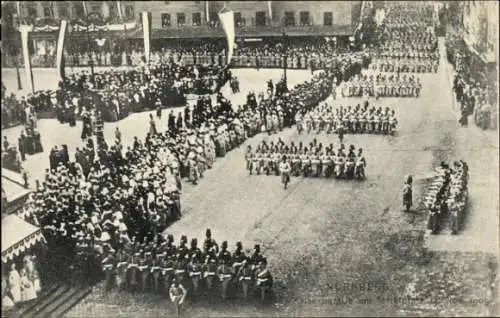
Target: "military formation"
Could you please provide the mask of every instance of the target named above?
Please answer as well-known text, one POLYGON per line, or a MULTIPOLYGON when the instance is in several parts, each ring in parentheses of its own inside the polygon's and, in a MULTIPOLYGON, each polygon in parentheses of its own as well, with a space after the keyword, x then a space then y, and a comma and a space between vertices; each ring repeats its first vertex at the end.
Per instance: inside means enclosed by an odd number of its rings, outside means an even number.
POLYGON ((406 73, 437 73, 439 64, 439 59, 429 58, 431 57, 425 57, 416 59, 406 58, 397 58, 381 57, 383 58, 374 59, 371 65, 370 64, 370 69, 374 72, 378 71, 383 73, 387 72, 406 73))
POLYGON ((452 234, 456 234, 459 230, 464 218, 466 210, 468 197, 468 166, 466 162, 460 160, 455 162, 452 167, 444 163, 436 170, 438 175, 433 181, 424 199, 424 203, 429 212, 428 228, 434 234, 440 230, 446 217, 450 217, 452 234))
POLYGON ((412 74, 386 73, 377 73, 375 74, 368 74, 353 77, 350 81, 343 82, 340 86, 341 97, 409 97, 416 98, 420 96, 422 85, 419 77, 412 74))
POLYGON ((260 245, 255 245, 253 251, 244 250, 241 242, 236 242, 234 252, 229 250, 228 242, 224 241, 219 245, 212 236, 211 230, 207 229, 205 238, 200 249, 197 238, 191 239, 190 246, 186 236, 182 235, 178 244, 175 244, 173 235, 167 235, 166 240, 161 236, 156 236, 154 241, 148 243, 135 241, 134 238, 117 251, 107 247, 102 262, 102 269, 105 275, 106 290, 114 289, 136 292, 168 293, 170 286, 174 283, 182 285, 186 290, 189 297, 193 299, 204 296, 211 300, 215 297, 224 299, 239 296, 248 299, 257 294, 262 302, 269 296, 273 283, 273 278, 267 267, 267 260, 261 252, 260 245))
POLYGON ((304 115, 297 114, 296 120, 298 133, 300 134, 304 131, 308 133, 315 132, 318 134, 324 131, 328 134, 332 133, 336 133, 340 136, 345 133, 356 134, 394 134, 398 123, 395 111, 388 108, 376 107, 374 106, 370 107, 367 100, 362 107, 359 103, 355 106, 340 107, 333 109, 333 106, 326 104, 322 104, 304 115))
POLYGON ((289 162, 291 168, 290 175, 294 176, 311 177, 317 178, 322 177, 329 178, 333 176, 338 179, 351 179, 364 180, 366 177, 365 173, 366 163, 362 148, 359 148, 356 155, 356 147, 351 144, 347 150, 343 143, 336 151, 333 144, 325 146, 316 139, 305 145, 301 142, 296 145, 293 141, 287 146, 280 138, 276 142, 272 141, 268 143, 263 140, 254 151, 249 144, 245 155, 246 163, 246 168, 250 174, 263 175, 274 175, 278 176, 281 172, 279 168, 280 162, 284 160, 289 162))

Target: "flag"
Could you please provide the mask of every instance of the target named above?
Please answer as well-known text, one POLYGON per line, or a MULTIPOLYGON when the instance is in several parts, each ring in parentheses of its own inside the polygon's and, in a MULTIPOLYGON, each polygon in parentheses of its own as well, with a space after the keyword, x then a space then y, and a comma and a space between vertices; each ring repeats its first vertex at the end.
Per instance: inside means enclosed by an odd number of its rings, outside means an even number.
POLYGON ((270 19, 271 20, 273 19, 272 4, 272 2, 271 1, 267 1, 268 9, 268 11, 270 19))
POLYGON ((227 11, 223 13, 222 12, 224 9, 218 14, 222 27, 226 35, 228 45, 227 64, 228 65, 230 64, 233 53, 235 41, 234 15, 233 11, 227 11))
POLYGON ((86 4, 86 1, 82 1, 82 4, 85 18, 87 19, 88 17, 88 12, 86 4))
POLYGON ((34 92, 34 85, 33 76, 30 58, 29 53, 29 48, 28 44, 29 32, 30 27, 27 25, 21 25, 20 27, 21 39, 21 44, 24 62, 25 66, 26 80, 26 84, 29 89, 33 92, 34 92))
POLYGON ((209 1, 207 1, 209 0, 205 1, 205 8, 206 22, 210 22, 210 18, 209 5, 209 1))
POLYGON ((20 2, 21 1, 16 1, 16 8, 18 19, 20 19, 21 15, 20 2))
POLYGON ((151 21, 151 13, 147 12, 143 12, 141 13, 142 19, 142 23, 144 39, 144 53, 146 61, 146 64, 149 64, 150 59, 151 37, 152 26, 151 21))
POLYGON ((123 17, 121 3, 120 1, 116 1, 117 3, 117 10, 120 21, 123 21, 123 17))
POLYGON ((64 56, 65 40, 67 28, 68 25, 67 20, 61 20, 60 25, 58 38, 57 42, 56 57, 56 65, 59 76, 61 80, 64 80, 65 74, 65 63, 64 56))

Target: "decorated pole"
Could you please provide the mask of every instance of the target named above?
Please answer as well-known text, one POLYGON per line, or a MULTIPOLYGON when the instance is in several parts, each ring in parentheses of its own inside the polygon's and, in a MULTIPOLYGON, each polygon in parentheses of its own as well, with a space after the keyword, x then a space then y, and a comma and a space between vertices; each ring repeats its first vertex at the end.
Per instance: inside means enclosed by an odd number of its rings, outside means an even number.
POLYGON ((91 49, 91 45, 90 28, 89 16, 86 5, 85 1, 82 1, 82 3, 86 20, 87 27, 86 31, 87 39, 87 43, 89 50, 88 54, 91 73, 92 82, 94 85, 95 81, 94 65, 93 61, 91 49))
POLYGON ((287 39, 285 31, 283 30, 283 46, 284 59, 283 63, 284 65, 283 70, 284 90, 287 91, 288 91, 287 82, 287 64, 288 60, 287 51, 287 39))

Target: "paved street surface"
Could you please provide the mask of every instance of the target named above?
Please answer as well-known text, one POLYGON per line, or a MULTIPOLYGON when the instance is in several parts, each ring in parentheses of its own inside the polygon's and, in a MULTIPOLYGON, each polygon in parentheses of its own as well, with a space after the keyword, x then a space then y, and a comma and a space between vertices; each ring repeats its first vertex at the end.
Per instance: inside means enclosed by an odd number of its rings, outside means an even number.
MULTIPOLYGON (((368 165, 366 181, 343 181, 330 179, 292 178, 289 188, 284 191, 277 176, 249 176, 245 169, 244 150, 248 144, 254 146, 263 139, 310 143, 314 137, 324 144, 339 145, 337 135, 298 135, 293 127, 273 136, 259 135, 217 161, 197 186, 186 186, 182 198, 183 218, 166 230, 178 240, 181 234, 202 239, 206 228, 211 228, 216 241, 228 240, 232 251, 237 240, 247 249, 260 242, 275 278, 276 301, 272 307, 264 310, 239 301, 209 306, 202 303, 186 304, 186 315, 200 317, 210 316, 331 315, 487 315, 490 296, 492 255, 498 252, 498 156, 498 141, 475 127, 459 128, 457 122, 457 111, 454 107, 444 49, 441 42, 441 65, 438 74, 421 74, 423 86, 421 98, 385 98, 370 102, 377 106, 394 108, 398 114, 399 128, 396 136, 364 135, 347 135, 344 143, 363 148, 368 165), (427 246, 432 250, 441 251, 420 256, 425 252, 419 234, 425 227, 425 215, 418 202, 424 194, 428 174, 442 161, 452 162, 459 159, 467 161, 470 167, 470 189, 471 205, 464 230, 453 238, 448 230, 428 238, 427 246), (407 173, 415 176, 414 202, 416 206, 413 213, 403 213, 401 203, 403 178, 407 173)), ((99 289, 71 311, 69 316, 152 316, 173 313, 166 299, 159 296, 122 294, 104 295, 99 289)), ((68 143, 71 152, 79 142, 80 124, 75 128, 56 124, 54 120, 42 120, 39 124, 46 153, 31 157, 25 166, 32 176, 43 174, 42 168, 48 166, 47 150, 54 144, 68 143)), ((244 101, 247 90, 262 91, 271 76, 276 83, 281 74, 276 70, 236 70, 243 91, 234 99, 244 101)), ((133 115, 117 124, 105 124, 105 135, 111 138, 115 125, 119 125, 127 142, 134 136, 144 136, 148 128, 147 113, 133 115)), ((302 82, 309 75, 303 71, 289 71, 290 82, 302 82)), ((354 98, 327 101, 336 105, 354 105, 364 100, 354 98)), ((7 131, 10 140, 19 133, 19 127, 7 131)), ((157 126, 166 127, 166 115, 157 126)))

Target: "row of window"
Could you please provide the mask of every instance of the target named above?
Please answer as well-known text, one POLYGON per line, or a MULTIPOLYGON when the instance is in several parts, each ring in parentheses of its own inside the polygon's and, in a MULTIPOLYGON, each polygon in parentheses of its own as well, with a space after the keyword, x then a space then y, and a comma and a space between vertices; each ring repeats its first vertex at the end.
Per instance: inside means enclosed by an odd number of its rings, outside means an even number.
MULTIPOLYGON (((267 25, 266 11, 260 11, 255 13, 255 26, 263 26, 267 25)), ((312 25, 309 11, 301 11, 299 17, 300 26, 312 25)), ((283 23, 287 26, 296 26, 295 16, 295 12, 285 12, 283 23)), ((163 13, 161 16, 162 26, 163 28, 172 26, 172 18, 170 13, 163 13)), ((234 22, 236 26, 242 26, 246 25, 246 20, 242 16, 241 12, 234 12, 234 22)), ((333 26, 333 16, 332 12, 323 12, 323 25, 328 26, 333 26)), ((200 26, 202 23, 202 16, 200 12, 192 13, 192 26, 200 26)), ((177 26, 186 26, 186 14, 181 12, 182 13, 176 13, 177 26)), ((210 20, 216 20, 216 13, 211 12, 210 20)))
MULTIPOLYGON (((76 2, 70 6, 58 5, 59 18, 70 18, 70 8, 72 17, 84 17, 84 9, 82 3, 76 2)), ((255 26, 263 26, 267 25, 267 15, 265 11, 259 11, 255 13, 255 26)), ((284 15, 283 22, 285 26, 296 26, 295 12, 291 11, 287 11, 284 15)), ((303 26, 312 24, 310 13, 306 11, 299 12, 299 25, 303 26)), ((236 26, 242 26, 246 25, 246 21, 241 12, 234 12, 234 21, 236 26)), ((164 13, 161 15, 162 27, 170 27, 172 23, 171 13, 164 13)), ((323 12, 323 25, 328 26, 333 26, 333 16, 332 12, 323 12)), ((198 26, 202 25, 202 14, 199 12, 192 13, 192 26, 198 26)), ((134 7, 131 5, 125 5, 123 13, 126 19, 130 19, 134 17, 134 7)), ((186 26, 186 13, 176 13, 176 21, 178 26, 186 26)), ((54 18, 54 8, 48 5, 43 7, 43 13, 45 18, 54 18)), ((36 4, 27 4, 27 14, 31 17, 37 16, 37 11, 36 4)), ((113 5, 109 5, 109 14, 112 18, 118 16, 118 8, 113 5)), ((101 5, 92 5, 88 8, 89 13, 102 11, 101 5)), ((213 21, 217 20, 217 14, 214 12, 210 12, 210 20, 213 21)))
MULTIPOLYGON (((59 17, 59 18, 84 17, 84 8, 82 2, 75 2, 70 5, 64 5, 58 4, 56 8, 50 5, 43 5, 43 18, 54 18, 55 14, 54 13, 56 9, 59 17)), ((26 12, 28 17, 38 17, 37 3, 26 3, 26 12)), ((124 18, 129 19, 134 18, 134 9, 133 5, 127 5, 122 7, 124 18)), ((109 16, 113 18, 118 16, 118 9, 116 5, 108 4, 109 8, 109 16)), ((102 10, 101 5, 91 5, 87 7, 89 14, 93 12, 101 12, 102 10)))

